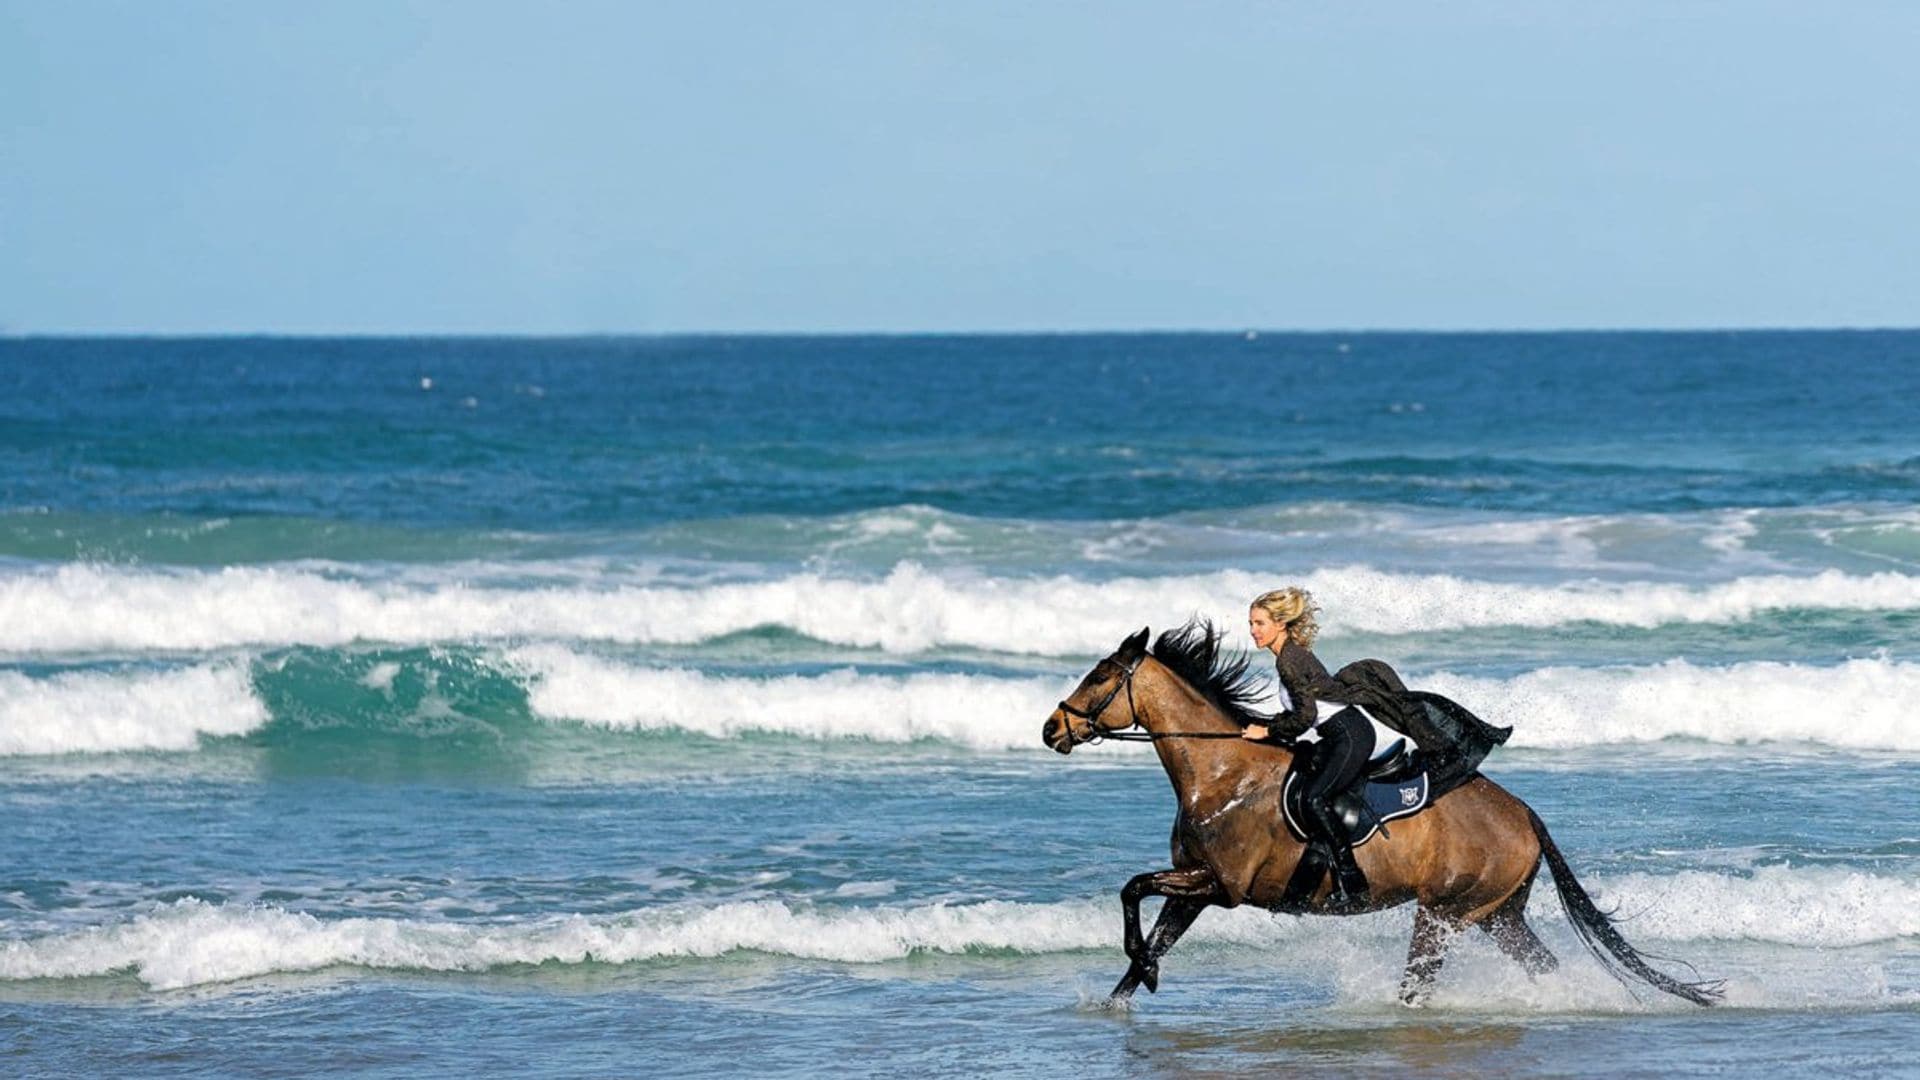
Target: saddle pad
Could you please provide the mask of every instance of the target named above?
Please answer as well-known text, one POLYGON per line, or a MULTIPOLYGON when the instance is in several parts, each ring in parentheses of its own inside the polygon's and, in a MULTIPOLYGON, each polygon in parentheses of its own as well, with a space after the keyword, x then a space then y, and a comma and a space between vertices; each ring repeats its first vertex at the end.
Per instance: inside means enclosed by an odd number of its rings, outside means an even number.
MULTIPOLYGON (((1335 798, 1335 810, 1347 827, 1351 845, 1357 847, 1369 841, 1386 822, 1416 814, 1430 803, 1431 789, 1428 774, 1424 771, 1394 783, 1368 782, 1358 790, 1350 789, 1335 798)), ((1295 787, 1297 774, 1291 770, 1283 783, 1282 805, 1288 828, 1303 842, 1311 839, 1303 824, 1295 787)))

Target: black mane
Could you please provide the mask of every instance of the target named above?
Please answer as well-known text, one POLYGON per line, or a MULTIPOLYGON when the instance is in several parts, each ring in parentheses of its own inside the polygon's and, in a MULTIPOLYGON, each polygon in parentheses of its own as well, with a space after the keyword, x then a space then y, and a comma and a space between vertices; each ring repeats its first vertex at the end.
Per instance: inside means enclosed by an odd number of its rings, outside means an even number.
POLYGON ((1268 723, 1268 716, 1253 707, 1264 695, 1265 678, 1253 670, 1251 656, 1243 652, 1222 653, 1220 646, 1225 632, 1216 630, 1210 620, 1196 615, 1181 627, 1163 632, 1154 643, 1152 652, 1155 658, 1198 691, 1239 725, 1268 723))

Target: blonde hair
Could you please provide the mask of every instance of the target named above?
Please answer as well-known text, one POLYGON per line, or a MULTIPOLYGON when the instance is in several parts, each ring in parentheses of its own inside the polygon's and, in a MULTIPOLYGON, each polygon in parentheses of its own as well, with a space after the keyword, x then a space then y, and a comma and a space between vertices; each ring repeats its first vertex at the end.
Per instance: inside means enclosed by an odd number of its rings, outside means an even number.
POLYGON ((1250 605, 1264 610, 1274 621, 1283 625, 1290 638, 1303 646, 1311 648, 1320 630, 1315 616, 1319 609, 1309 592, 1297 587, 1288 587, 1267 592, 1256 598, 1250 605))

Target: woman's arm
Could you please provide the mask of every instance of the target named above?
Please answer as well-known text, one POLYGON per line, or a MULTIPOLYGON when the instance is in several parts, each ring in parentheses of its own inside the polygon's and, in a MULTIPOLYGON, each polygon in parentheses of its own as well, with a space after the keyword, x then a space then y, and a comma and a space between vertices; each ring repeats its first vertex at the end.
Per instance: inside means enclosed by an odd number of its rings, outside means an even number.
POLYGON ((1296 710, 1306 710, 1310 724, 1317 719, 1317 711, 1311 704, 1317 699, 1347 703, 1351 696, 1351 690, 1333 678, 1319 659, 1308 647, 1290 641, 1282 650, 1277 659, 1277 667, 1283 684, 1294 701, 1296 710))
POLYGON ((1297 738, 1311 727, 1311 723, 1302 719, 1296 711, 1290 709, 1277 713, 1265 724, 1253 724, 1244 729, 1244 737, 1251 740, 1290 746, 1297 738))
POLYGON ((1271 738, 1275 741, 1291 742, 1310 729, 1314 722, 1295 708, 1277 713, 1269 722, 1268 727, 1271 738))
POLYGON ((1345 689, 1329 675, 1324 666, 1310 650, 1292 641, 1283 647, 1276 660, 1277 673, 1290 707, 1279 712, 1265 725, 1252 725, 1247 730, 1247 737, 1258 741, 1291 742, 1313 727, 1319 718, 1316 699, 1339 700, 1345 689))

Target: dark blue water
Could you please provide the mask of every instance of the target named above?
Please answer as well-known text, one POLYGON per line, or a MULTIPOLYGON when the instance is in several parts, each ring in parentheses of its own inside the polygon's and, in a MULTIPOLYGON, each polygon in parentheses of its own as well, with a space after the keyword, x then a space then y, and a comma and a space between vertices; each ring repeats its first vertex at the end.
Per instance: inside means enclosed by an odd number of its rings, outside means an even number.
POLYGON ((287 515, 383 524, 482 526, 540 530, 646 526, 681 519, 856 512, 913 502, 967 515, 1053 519, 1116 518, 1324 499, 1514 511, 1608 512, 1803 505, 1903 496, 1920 476, 1920 443, 1908 404, 1920 396, 1920 337, 1900 332, 1663 334, 1130 336, 352 341, 208 340, 11 341, 4 346, 0 391, 6 503, 110 514, 287 515))

